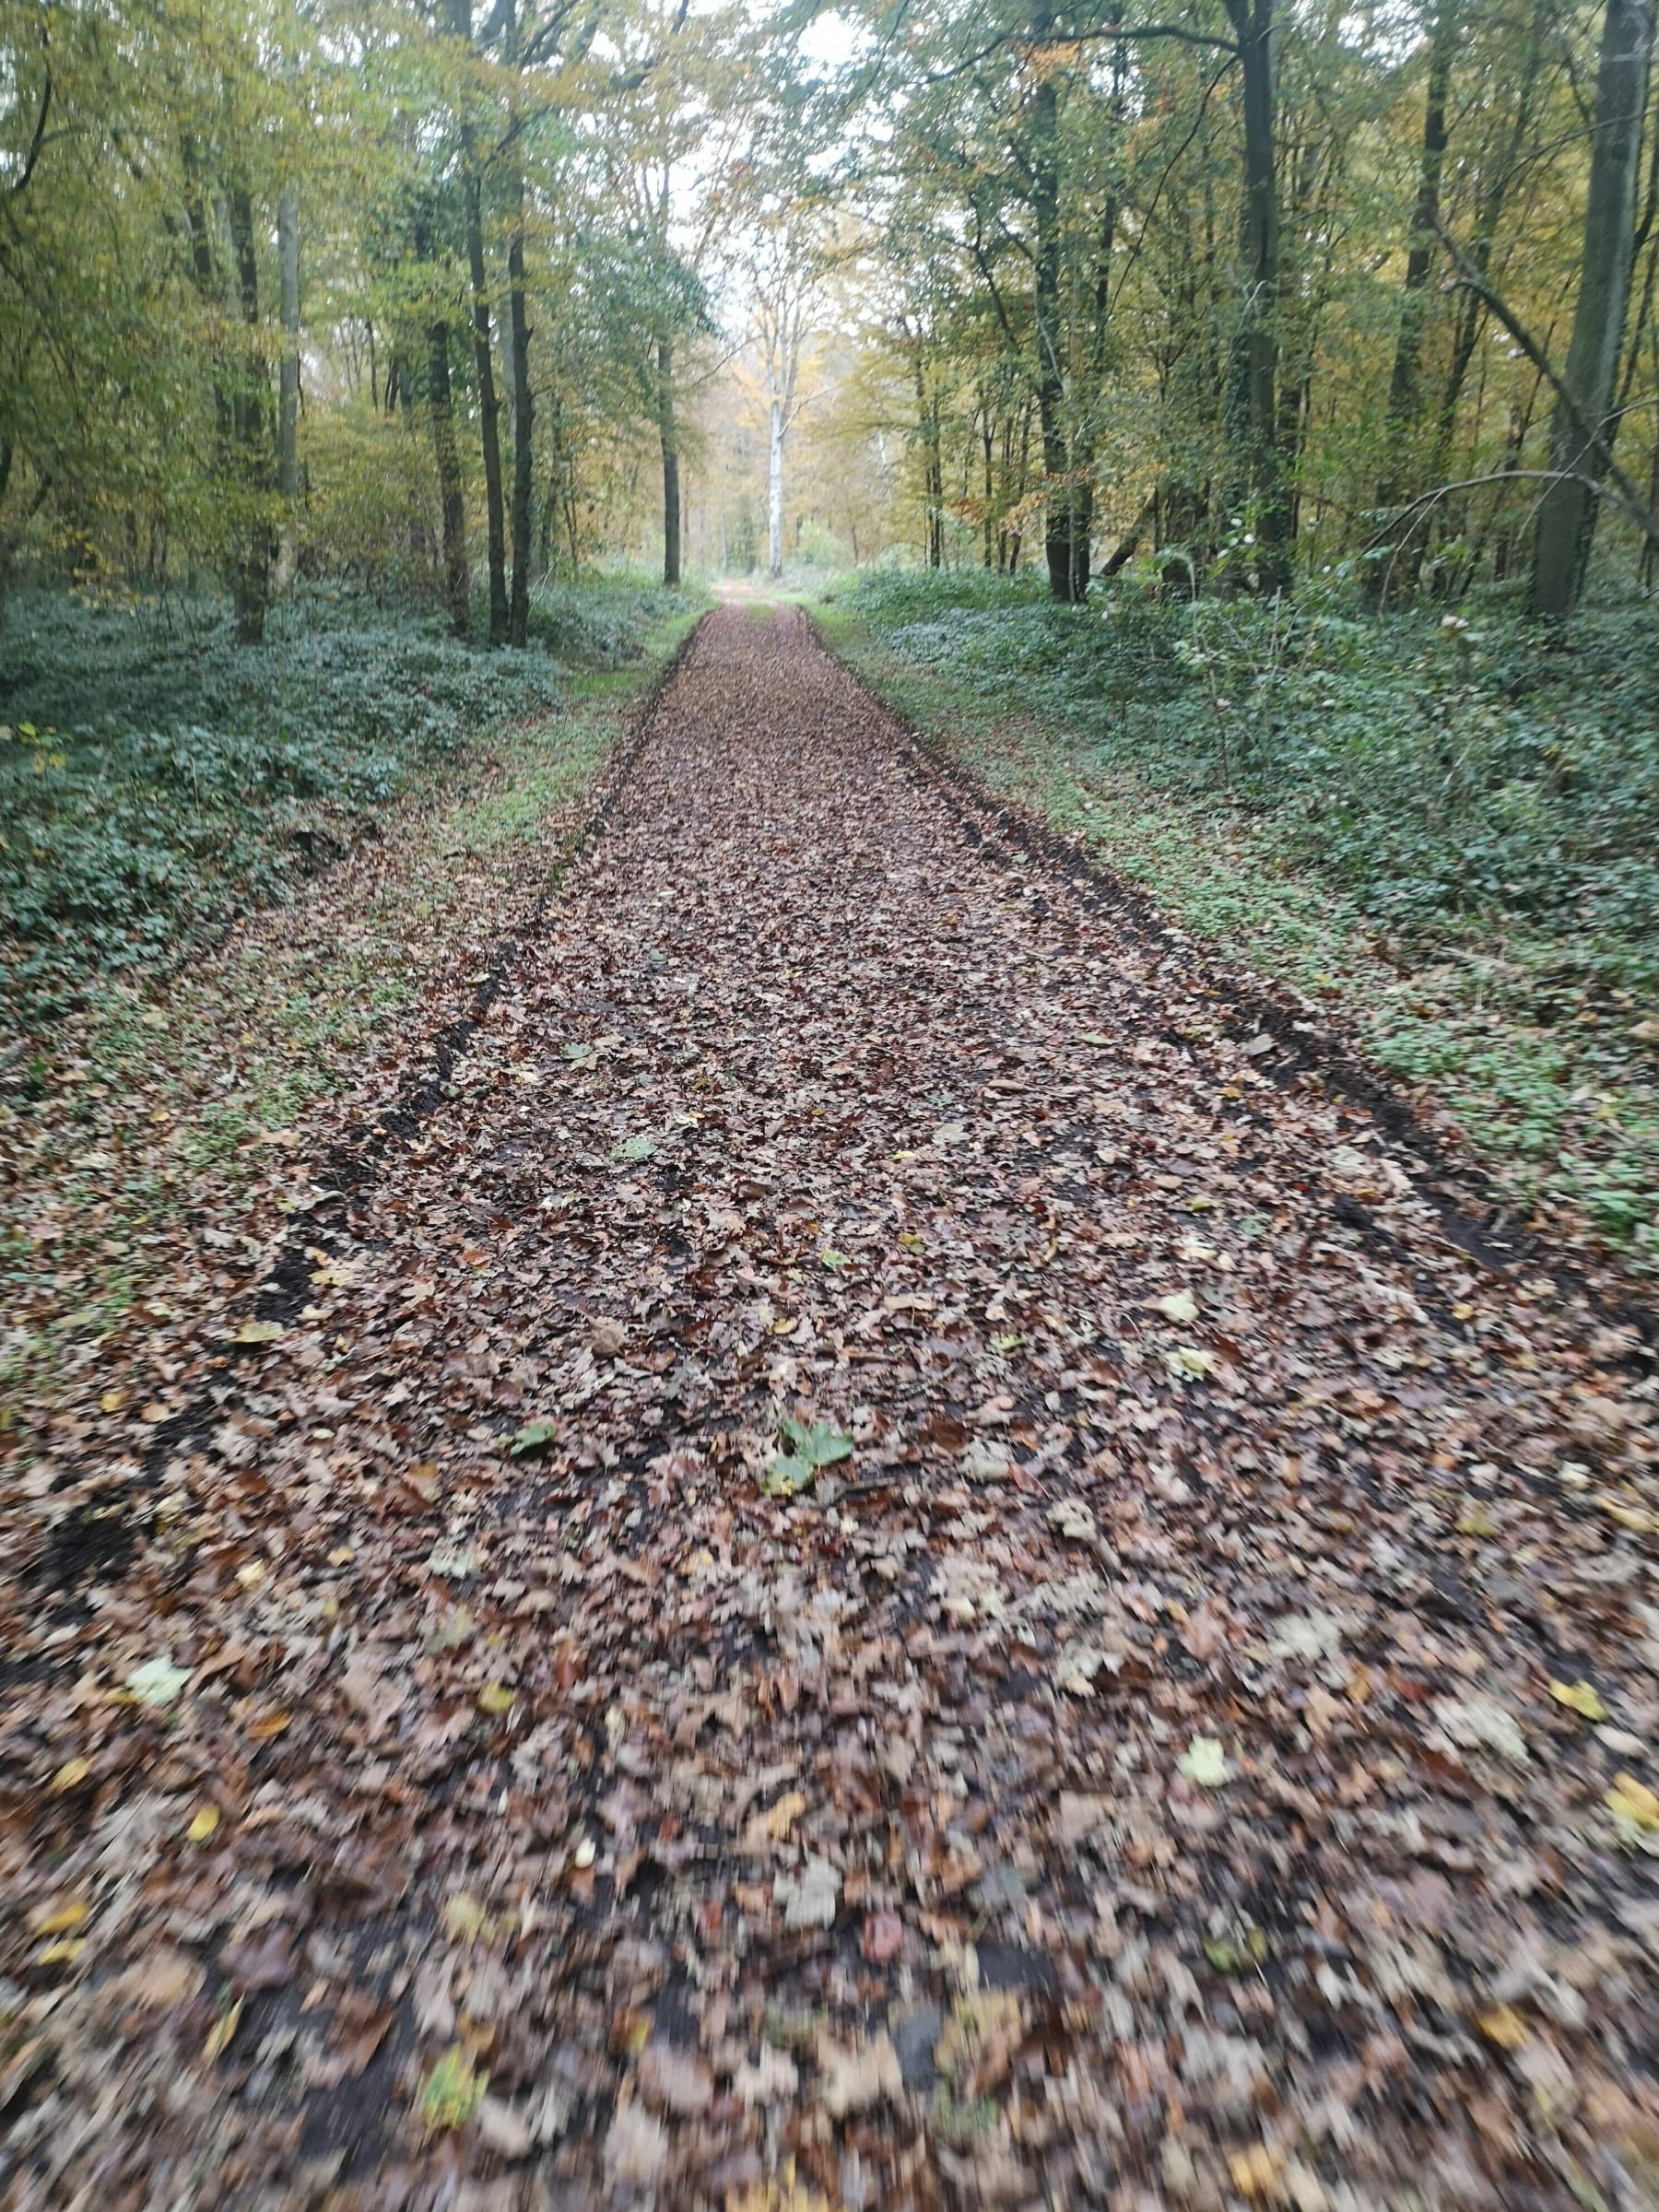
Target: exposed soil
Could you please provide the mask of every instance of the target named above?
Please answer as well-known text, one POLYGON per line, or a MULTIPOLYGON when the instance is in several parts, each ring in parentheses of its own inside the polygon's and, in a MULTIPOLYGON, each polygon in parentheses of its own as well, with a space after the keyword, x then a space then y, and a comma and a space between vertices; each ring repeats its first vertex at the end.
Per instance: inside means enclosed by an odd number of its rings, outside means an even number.
POLYGON ((1463 1250, 1362 1104, 1260 1060, 1189 947, 1118 920, 1065 864, 936 778, 796 613, 732 605, 704 623, 590 847, 477 1004, 466 1036, 355 1181, 329 1145, 298 1165, 284 1255, 181 1364, 201 1418, 171 1424, 151 1482, 88 1413, 78 1451, 12 1477, 5 1494, 6 1704, 0 1717, 0 2184, 6 2206, 1645 2206, 1659 2188, 1655 1418, 1630 1331, 1463 1250))

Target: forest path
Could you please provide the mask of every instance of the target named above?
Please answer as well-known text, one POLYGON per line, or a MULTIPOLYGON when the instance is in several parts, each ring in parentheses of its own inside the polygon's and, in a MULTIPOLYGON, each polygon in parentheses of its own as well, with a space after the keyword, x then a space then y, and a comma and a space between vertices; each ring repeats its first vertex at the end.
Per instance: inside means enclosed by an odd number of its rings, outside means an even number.
POLYGON ((108 2201, 229 2204, 844 2206, 1286 2202, 1344 2212, 1418 2184, 1421 2204, 1622 2203, 1653 2156, 1655 1733, 1652 1400, 1545 1295, 1481 1274, 1442 1234, 1361 1112, 1262 1076, 1185 947, 1129 929, 932 771, 794 609, 728 605, 708 618, 652 721, 608 822, 482 1025, 444 1102, 360 1193, 288 1334, 254 1347, 186 1487, 99 1620, 114 1677, 169 1636, 173 1702, 113 1710, 96 1758, 124 1793, 55 1797, 61 1893, 89 1900, 100 1966, 53 1994, 6 2154, 24 2206, 95 2185, 108 2201), (198 1795, 218 1826, 186 1841, 198 1795))

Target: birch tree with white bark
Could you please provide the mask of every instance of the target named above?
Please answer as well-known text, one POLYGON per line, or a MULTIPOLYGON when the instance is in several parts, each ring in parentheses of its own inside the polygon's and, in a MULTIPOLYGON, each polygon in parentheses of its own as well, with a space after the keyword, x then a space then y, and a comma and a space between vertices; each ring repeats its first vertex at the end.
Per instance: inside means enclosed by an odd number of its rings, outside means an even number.
POLYGON ((759 359, 768 423, 768 575, 776 581, 783 567, 784 469, 789 435, 806 403, 801 371, 811 341, 822 326, 827 302, 826 236, 813 211, 787 205, 761 231, 755 263, 754 332, 759 359))

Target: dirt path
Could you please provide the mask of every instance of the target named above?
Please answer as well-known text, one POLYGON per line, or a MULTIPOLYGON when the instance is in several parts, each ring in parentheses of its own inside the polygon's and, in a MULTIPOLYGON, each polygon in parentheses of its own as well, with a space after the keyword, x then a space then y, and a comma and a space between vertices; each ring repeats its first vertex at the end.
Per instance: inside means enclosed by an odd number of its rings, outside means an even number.
POLYGON ((1124 935, 934 778, 794 612, 727 606, 706 622, 599 839, 430 1114, 321 1231, 282 1328, 202 1357, 213 1416, 177 1438, 124 1571, 76 1593, 37 1535, 10 1547, 0 2075, 6 2205, 754 2207, 1292 2203, 1301 2212, 1382 2206, 1651 2205, 1659 2166, 1654 2089, 1659 1613, 1652 1612, 1653 1397, 1619 1361, 1630 1347, 1449 1246, 1360 1116, 1261 1075, 1183 952, 1124 935), (782 1418, 826 1471, 775 1466, 782 1418))

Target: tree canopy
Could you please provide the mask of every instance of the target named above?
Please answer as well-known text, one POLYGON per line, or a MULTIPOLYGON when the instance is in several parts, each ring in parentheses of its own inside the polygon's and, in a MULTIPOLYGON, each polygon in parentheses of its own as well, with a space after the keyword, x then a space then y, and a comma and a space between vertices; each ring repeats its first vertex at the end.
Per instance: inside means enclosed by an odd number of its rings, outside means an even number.
POLYGON ((779 570, 818 535, 843 560, 908 546, 925 563, 1041 564, 1057 598, 1078 601, 1134 557, 1156 557, 1171 588, 1281 593, 1312 570, 1346 576, 1376 606, 1525 572, 1535 613, 1571 612, 1596 547, 1645 587, 1659 543, 1659 328, 1654 316, 1659 145, 1650 123, 1653 0, 1405 0, 1354 9, 1207 0, 1137 11, 1119 0, 871 0, 836 11, 618 0, 260 0, 256 6, 7 4, 0 36, 0 573, 29 559, 80 579, 157 586, 222 578, 253 639, 271 595, 304 572, 396 584, 441 596, 455 629, 521 643, 536 578, 619 553, 779 570))

